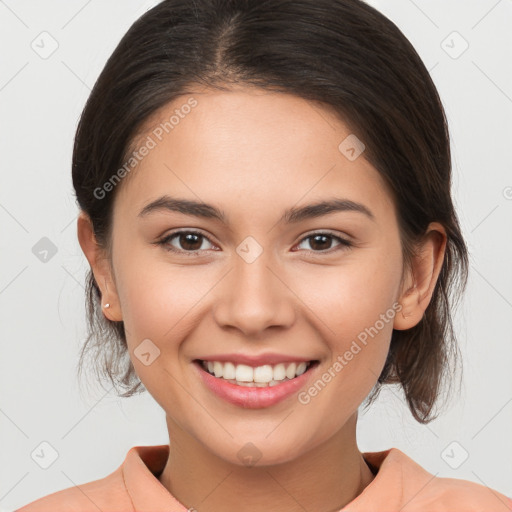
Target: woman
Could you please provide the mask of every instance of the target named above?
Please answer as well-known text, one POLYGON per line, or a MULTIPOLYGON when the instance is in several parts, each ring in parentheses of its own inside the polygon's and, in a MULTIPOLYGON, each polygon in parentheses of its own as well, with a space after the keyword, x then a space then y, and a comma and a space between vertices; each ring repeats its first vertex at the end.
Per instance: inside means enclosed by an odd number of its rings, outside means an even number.
POLYGON ((422 60, 395 25, 361 0, 201 0, 191 1, 165 0, 134 23, 107 62, 84 109, 76 135, 73 158, 73 181, 80 209, 78 239, 91 268, 89 280, 90 345, 106 358, 106 374, 133 394, 146 389, 165 410, 170 445, 131 448, 120 468, 103 479, 60 491, 18 509, 22 512, 70 510, 264 511, 385 511, 512 510, 512 500, 497 491, 469 481, 434 477, 397 448, 360 453, 356 438, 358 407, 371 404, 384 384, 400 383, 413 416, 421 423, 431 422, 441 388, 449 379, 454 342, 449 291, 462 293, 467 277, 467 251, 452 202, 449 135, 441 102, 422 60))

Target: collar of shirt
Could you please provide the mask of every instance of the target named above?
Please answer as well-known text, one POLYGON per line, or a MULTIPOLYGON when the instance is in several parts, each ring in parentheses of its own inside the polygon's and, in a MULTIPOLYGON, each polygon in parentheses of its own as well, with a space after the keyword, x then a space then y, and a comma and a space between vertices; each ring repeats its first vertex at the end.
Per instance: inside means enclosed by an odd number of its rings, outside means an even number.
MULTIPOLYGON (((472 511, 483 510, 512 511, 512 499, 483 485, 464 480, 448 478, 440 478, 430 473, 396 447, 377 452, 363 452, 363 456, 370 466, 377 470, 376 476, 360 495, 342 508, 339 512, 375 512, 377 504, 379 512, 415 512, 435 510, 439 512, 458 510, 472 511)), ((158 511, 167 512, 186 512, 194 509, 191 503, 189 509, 169 493, 157 478, 165 466, 169 452, 169 444, 155 446, 137 446, 130 449, 121 467, 127 492, 131 499, 136 512, 158 511)))

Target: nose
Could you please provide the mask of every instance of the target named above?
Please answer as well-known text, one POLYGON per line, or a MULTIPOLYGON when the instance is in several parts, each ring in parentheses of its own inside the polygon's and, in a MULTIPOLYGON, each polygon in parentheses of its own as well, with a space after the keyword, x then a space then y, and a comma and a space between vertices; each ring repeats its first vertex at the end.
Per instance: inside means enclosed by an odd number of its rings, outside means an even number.
POLYGON ((269 327, 290 327, 295 320, 294 293, 286 282, 285 276, 279 270, 277 265, 272 265, 265 252, 250 264, 241 257, 236 256, 233 268, 222 281, 216 306, 214 310, 214 317, 219 326, 223 328, 231 327, 239 330, 246 337, 257 337, 269 327))

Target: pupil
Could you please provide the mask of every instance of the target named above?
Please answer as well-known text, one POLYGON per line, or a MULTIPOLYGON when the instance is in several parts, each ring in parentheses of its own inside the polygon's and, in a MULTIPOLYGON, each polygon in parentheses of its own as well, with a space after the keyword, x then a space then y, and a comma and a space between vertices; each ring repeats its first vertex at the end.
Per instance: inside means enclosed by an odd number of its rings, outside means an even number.
MULTIPOLYGON (((316 240, 321 239, 322 239, 324 244, 330 237, 326 235, 314 235, 311 243, 310 244, 313 249, 315 248, 316 240)), ((329 247, 327 247, 319 247, 319 249, 325 249, 329 247)), ((322 242, 320 242, 320 245, 322 245, 322 242)))
POLYGON ((194 250, 200 248, 201 244, 199 242, 199 247, 194 247, 194 244, 198 245, 197 244, 197 240, 199 237, 198 235, 189 233, 190 234, 182 234, 180 238, 181 238, 180 243, 184 241, 185 239, 185 243, 182 243, 182 247, 186 249, 194 250), (195 243, 193 239, 194 238, 196 239, 195 243), (192 247, 189 246, 192 245, 192 247), (186 246, 189 245, 188 247, 186 246))

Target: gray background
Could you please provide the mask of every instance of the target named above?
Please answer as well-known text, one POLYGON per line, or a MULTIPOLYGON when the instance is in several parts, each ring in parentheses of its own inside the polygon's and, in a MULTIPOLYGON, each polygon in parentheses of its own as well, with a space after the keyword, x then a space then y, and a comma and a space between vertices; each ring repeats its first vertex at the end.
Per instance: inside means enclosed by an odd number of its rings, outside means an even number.
MULTIPOLYGON (((78 118, 92 86, 111 52, 134 20, 155 3, 131 0, 47 1, 0 1, 0 117, 1 179, 0 194, 1 255, 0 296, 1 331, 0 402, 0 510, 9 510, 54 491, 101 478, 117 469, 131 446, 168 443, 163 411, 148 394, 123 401, 105 384, 106 389, 83 382, 81 394, 76 375, 77 356, 85 334, 83 283, 86 264, 76 238, 76 208, 72 192, 70 165, 73 138, 78 118), (39 252, 50 245, 45 237, 55 246, 56 254, 39 252), (34 456, 44 448, 46 461, 34 456)), ((358 440, 361 451, 379 451, 395 445, 434 475, 471 480, 512 496, 512 269, 512 71, 512 1, 376 0, 369 2, 394 21, 415 46, 436 83, 446 109, 451 130, 454 171, 453 193, 464 233, 472 255, 468 290, 455 319, 464 362, 462 395, 454 397, 446 414, 425 427, 414 422, 397 387, 385 389, 371 411, 359 417, 358 440)))

